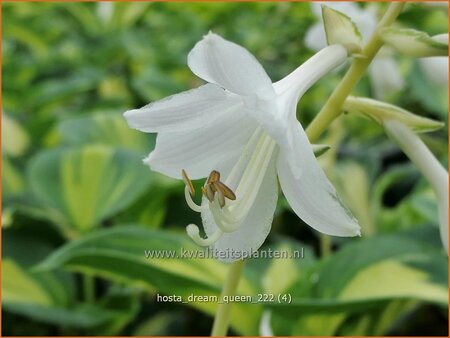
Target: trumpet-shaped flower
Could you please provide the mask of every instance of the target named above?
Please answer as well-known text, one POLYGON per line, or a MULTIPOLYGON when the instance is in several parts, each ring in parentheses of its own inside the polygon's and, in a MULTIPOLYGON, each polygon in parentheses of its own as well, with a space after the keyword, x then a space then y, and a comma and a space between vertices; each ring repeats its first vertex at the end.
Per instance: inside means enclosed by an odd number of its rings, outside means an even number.
POLYGON ((296 108, 298 100, 319 78, 346 60, 348 51, 340 45, 333 45, 325 48, 283 79, 273 84, 259 62, 246 49, 211 33, 197 43, 188 56, 188 64, 193 73, 209 83, 198 88, 172 96, 139 109, 127 111, 125 116, 130 126, 141 131, 158 133, 155 148, 144 161, 154 170, 175 178, 183 178, 186 183, 185 196, 189 206, 201 214, 206 237, 201 237, 199 228, 192 224, 187 227, 187 233, 199 245, 210 246, 216 252, 235 252, 230 256, 218 255, 222 260, 229 261, 240 258, 256 250, 262 245, 270 230, 278 195, 278 178, 285 196, 298 216, 315 229, 326 234, 338 236, 359 236, 360 226, 340 200, 335 190, 316 161, 312 148, 302 127, 296 118, 296 108), (195 192, 187 173, 193 179, 208 178, 202 189, 203 195, 201 205, 197 205, 192 198, 195 192))

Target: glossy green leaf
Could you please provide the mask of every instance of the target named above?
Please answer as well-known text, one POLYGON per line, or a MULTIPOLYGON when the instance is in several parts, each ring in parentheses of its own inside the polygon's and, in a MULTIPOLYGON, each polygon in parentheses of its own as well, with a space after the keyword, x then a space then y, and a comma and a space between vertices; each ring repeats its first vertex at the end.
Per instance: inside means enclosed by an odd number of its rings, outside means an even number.
MULTIPOLYGON (((194 245, 186 235, 180 235, 154 230, 149 230, 132 227, 121 227, 97 232, 67 245, 54 253, 39 266, 41 270, 65 268, 75 271, 85 272, 117 281, 144 288, 152 293, 158 293, 166 295, 180 295, 187 301, 190 294, 200 296, 219 296, 222 284, 228 267, 215 259, 187 258, 185 252, 199 255, 204 250, 194 245), (151 254, 156 255, 173 255, 177 258, 145 258, 151 254)), ((253 304, 235 304, 232 323, 235 329, 244 334, 255 334, 259 316, 260 306, 253 304)), ((217 304, 213 302, 188 302, 187 305, 195 307, 209 314, 214 314, 217 304)), ((257 292, 244 277, 239 286, 238 294, 245 295, 256 295, 257 292)))
POLYGON ((28 302, 43 306, 48 306, 52 304, 52 298, 40 284, 21 267, 17 263, 10 259, 4 259, 2 266, 2 275, 5 276, 2 286, 3 301, 7 303, 24 303, 28 302))
POLYGON ((409 315, 417 306, 417 302, 413 301, 395 300, 381 307, 364 313, 356 313, 349 316, 339 327, 337 335, 342 336, 373 336, 394 335, 391 330, 398 324, 399 318, 402 322, 402 317, 408 321, 410 321, 409 315))
MULTIPOLYGON (((392 236, 379 236, 372 238, 352 243, 346 246, 340 251, 331 256, 288 290, 292 296, 292 304, 269 304, 275 314, 274 320, 286 321, 289 317, 292 324, 281 329, 274 333, 282 335, 294 334, 299 335, 333 335, 347 315, 379 308, 393 300, 410 300, 423 301, 444 306, 448 306, 447 258, 444 253, 410 237, 392 236), (317 325, 317 331, 313 332, 311 326, 306 325, 305 321, 313 325, 325 318, 331 322, 335 321, 335 325, 317 325)), ((274 326, 279 327, 279 323, 274 326)))
POLYGON ((134 152, 116 149, 99 145, 92 145, 79 148, 65 148, 46 151, 39 154, 32 160, 29 169, 29 182, 36 197, 49 212, 49 216, 69 235, 88 231, 94 227, 99 225, 101 221, 116 214, 128 206, 147 190, 151 182, 151 174, 146 166, 142 164, 140 156, 134 152))
POLYGON ((7 311, 49 323, 80 325, 86 324, 93 321, 87 317, 83 319, 67 308, 73 301, 73 281, 67 274, 33 271, 34 264, 48 255, 53 248, 28 236, 20 235, 11 230, 4 231, 2 235, 4 242, 2 272, 2 306, 7 311))

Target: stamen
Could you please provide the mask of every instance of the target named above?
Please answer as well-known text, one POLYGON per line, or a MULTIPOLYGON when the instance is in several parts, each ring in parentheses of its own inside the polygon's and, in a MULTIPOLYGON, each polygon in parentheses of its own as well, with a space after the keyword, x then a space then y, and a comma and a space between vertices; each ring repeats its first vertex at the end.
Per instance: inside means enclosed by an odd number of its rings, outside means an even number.
POLYGON ((205 183, 201 188, 202 193, 209 202, 203 202, 202 205, 196 205, 191 196, 195 193, 192 183, 183 169, 182 175, 186 185, 185 190, 185 195, 187 203, 194 211, 201 212, 209 208, 218 229, 212 235, 207 238, 201 238, 199 227, 194 224, 189 224, 186 229, 189 236, 195 243, 201 246, 207 246, 211 245, 215 242, 225 233, 230 233, 236 231, 242 226, 247 215, 255 201, 267 170, 274 155, 276 144, 268 134, 263 133, 259 127, 254 133, 240 157, 228 176, 226 180, 227 184, 236 184, 232 182, 240 181, 237 186, 236 193, 224 183, 220 181, 220 173, 216 170, 212 170, 205 183), (226 201, 227 198, 230 202, 226 201))
POLYGON ((265 174, 265 169, 261 171, 261 168, 267 168, 273 153, 275 146, 275 142, 270 137, 266 136, 261 139, 254 154, 254 158, 249 161, 254 163, 245 171, 241 179, 241 182, 238 187, 237 192, 240 202, 233 206, 232 210, 228 210, 238 219, 242 219, 247 213, 248 209, 256 197, 257 193, 265 174))
POLYGON ((236 196, 234 192, 227 186, 222 182, 220 181, 218 181, 213 184, 216 188, 217 189, 222 191, 223 195, 227 198, 231 200, 236 200, 236 196))
POLYGON ((183 168, 182 170, 182 177, 187 188, 188 186, 189 190, 190 193, 192 197, 193 196, 195 195, 195 191, 194 187, 185 170, 183 168))
POLYGON ((222 220, 226 220, 220 225, 223 227, 222 231, 227 232, 236 231, 244 223, 242 222, 247 214, 256 197, 265 174, 267 166, 269 165, 275 146, 275 142, 267 135, 263 135, 258 142, 255 148, 245 171, 244 172, 237 189, 238 200, 230 205, 222 209, 211 204, 211 210, 217 225, 222 220))
POLYGON ((213 192, 213 193, 217 192, 217 189, 215 184, 218 182, 214 182, 211 184, 209 184, 210 187, 213 192))
POLYGON ((240 228, 243 224, 239 220, 234 218, 230 213, 224 213, 224 210, 219 208, 219 203, 216 198, 215 202, 210 204, 210 210, 213 216, 214 220, 216 224, 222 232, 226 233, 230 233, 235 231, 240 228))
POLYGON ((186 227, 186 231, 189 237, 197 244, 201 246, 209 246, 216 242, 222 235, 224 233, 219 229, 217 229, 210 237, 206 238, 204 238, 200 237, 200 234, 198 226, 194 224, 190 224, 186 227))
MULTIPOLYGON (((221 189, 217 189, 217 199, 220 206, 222 209, 225 205, 225 197, 222 190, 221 189)), ((216 181, 215 183, 217 183, 216 181)))
POLYGON ((193 211, 198 212, 200 213, 202 210, 201 206, 196 204, 192 199, 192 197, 190 193, 190 190, 188 186, 186 186, 185 189, 185 198, 188 205, 193 211))
POLYGON ((206 184, 202 190, 202 191, 209 201, 212 202, 214 199, 214 191, 212 189, 210 184, 206 184))
POLYGON ((218 171, 214 170, 210 173, 210 174, 207 180, 206 184, 211 184, 220 180, 220 173, 218 171))

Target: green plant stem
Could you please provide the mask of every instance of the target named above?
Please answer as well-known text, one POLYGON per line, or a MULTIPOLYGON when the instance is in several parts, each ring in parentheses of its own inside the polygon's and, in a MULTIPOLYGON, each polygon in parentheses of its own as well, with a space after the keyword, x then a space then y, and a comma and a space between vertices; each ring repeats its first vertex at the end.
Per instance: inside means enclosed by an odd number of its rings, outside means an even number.
POLYGON ((331 123, 334 119, 340 115, 343 104, 355 86, 360 80, 363 75, 377 53, 383 45, 378 33, 381 29, 389 26, 393 23, 404 7, 405 3, 401 2, 395 2, 390 4, 388 9, 378 24, 376 29, 362 51, 360 56, 355 57, 349 69, 339 84, 335 89, 325 104, 306 130, 310 142, 315 142, 331 123))
POLYGON ((324 234, 320 234, 320 251, 321 257, 326 257, 330 255, 332 250, 332 247, 331 236, 324 234))
MULTIPOLYGON (((221 301, 224 296, 232 296, 236 294, 237 286, 238 286, 242 271, 245 264, 245 260, 239 260, 232 263, 227 274, 225 282, 222 290, 221 297, 221 301)), ((211 336, 226 336, 230 320, 232 302, 227 303, 219 303, 217 312, 215 317, 213 326, 211 336)))
POLYGON ((95 298, 95 289, 94 278, 91 276, 86 274, 84 275, 83 276, 83 286, 84 300, 89 303, 90 303, 94 302, 95 298))

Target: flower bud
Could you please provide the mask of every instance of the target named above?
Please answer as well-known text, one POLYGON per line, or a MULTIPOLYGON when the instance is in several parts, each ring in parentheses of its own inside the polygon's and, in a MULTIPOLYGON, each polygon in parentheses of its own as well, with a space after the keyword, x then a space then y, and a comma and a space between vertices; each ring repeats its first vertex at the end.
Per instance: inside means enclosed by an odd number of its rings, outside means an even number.
POLYGON ((349 54, 359 53, 361 51, 362 37, 357 27, 350 17, 325 5, 322 5, 322 13, 327 41, 328 45, 337 44, 343 45, 347 50, 349 54))
POLYGON ((382 40, 402 54, 413 57, 447 56, 448 56, 448 34, 441 34, 436 36, 430 37, 427 33, 412 29, 403 29, 388 27, 381 30, 380 35, 382 40))
POLYGON ((397 106, 372 99, 360 97, 353 97, 348 97, 343 106, 343 110, 349 113, 362 115, 374 120, 379 124, 383 125, 385 121, 390 120, 399 121, 413 131, 419 133, 433 131, 443 127, 445 123, 416 115, 397 106))

